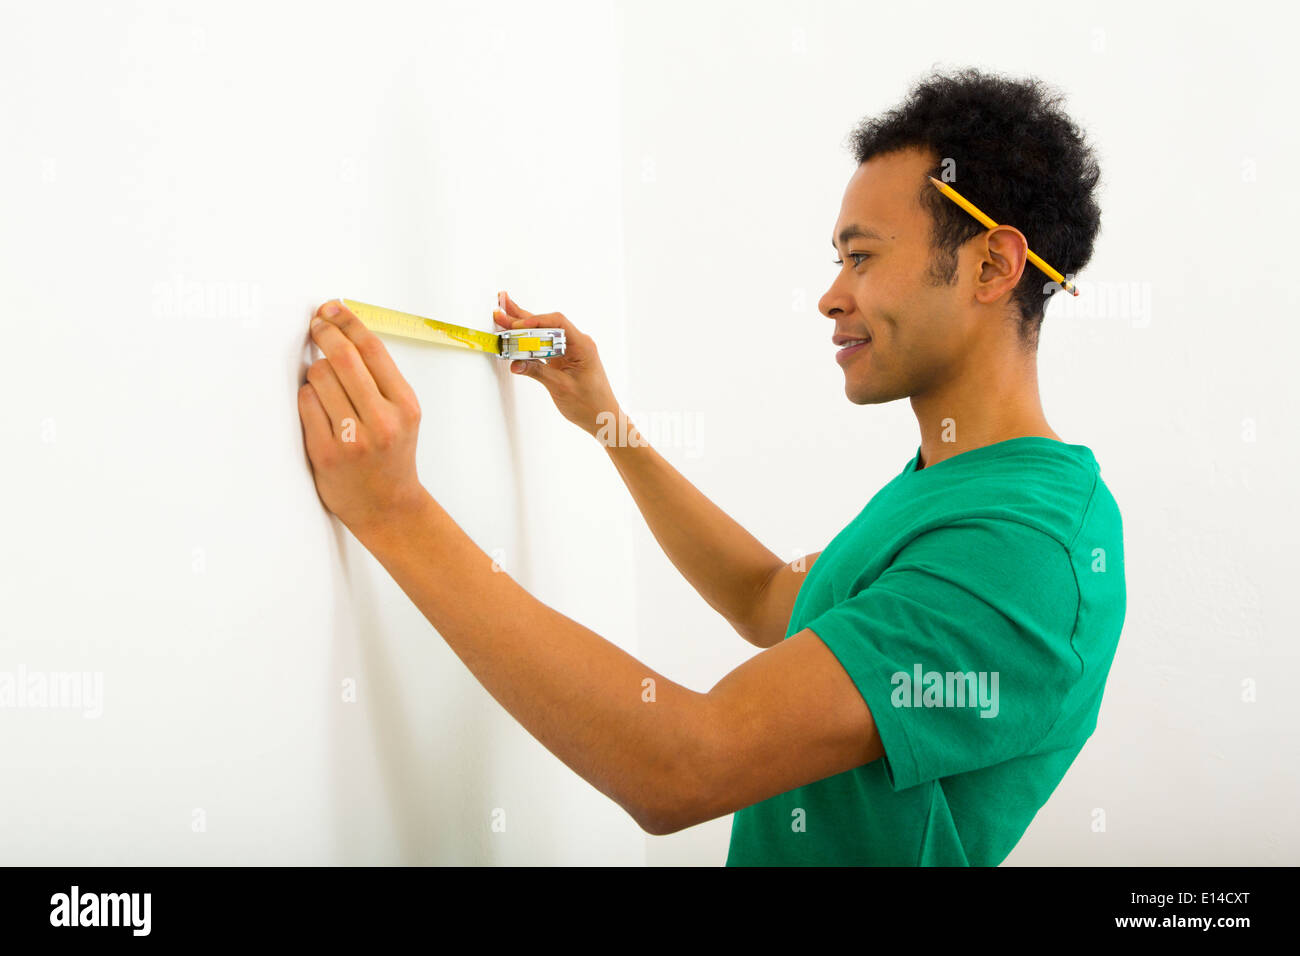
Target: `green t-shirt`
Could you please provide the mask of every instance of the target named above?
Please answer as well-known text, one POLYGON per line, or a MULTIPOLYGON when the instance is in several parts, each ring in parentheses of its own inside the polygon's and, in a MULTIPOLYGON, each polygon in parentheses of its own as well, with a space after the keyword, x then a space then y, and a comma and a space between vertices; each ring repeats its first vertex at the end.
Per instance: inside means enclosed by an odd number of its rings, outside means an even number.
POLYGON ((770 798, 734 813, 727 866, 786 865, 987 866, 1002 862, 1058 784, 1093 730, 1124 618, 1126 602, 1121 516, 1090 449, 1041 437, 1019 437, 971 450, 917 470, 918 453, 820 553, 799 589, 785 637, 810 629, 829 647, 854 682, 874 716, 885 757, 770 798))

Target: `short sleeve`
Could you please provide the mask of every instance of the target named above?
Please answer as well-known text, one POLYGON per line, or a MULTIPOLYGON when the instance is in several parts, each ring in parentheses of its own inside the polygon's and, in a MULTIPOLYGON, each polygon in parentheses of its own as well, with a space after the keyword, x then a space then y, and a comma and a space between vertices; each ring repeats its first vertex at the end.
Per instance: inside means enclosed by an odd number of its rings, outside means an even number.
POLYGON ((1031 752, 1050 733, 1070 689, 1080 680, 1084 664, 1071 645, 1079 604, 1079 590, 1065 546, 1042 531, 1019 522, 995 518, 966 520, 927 531, 908 542, 875 581, 844 599, 805 625, 830 648, 862 694, 882 738, 886 774, 896 792, 936 779, 985 768, 1031 752))

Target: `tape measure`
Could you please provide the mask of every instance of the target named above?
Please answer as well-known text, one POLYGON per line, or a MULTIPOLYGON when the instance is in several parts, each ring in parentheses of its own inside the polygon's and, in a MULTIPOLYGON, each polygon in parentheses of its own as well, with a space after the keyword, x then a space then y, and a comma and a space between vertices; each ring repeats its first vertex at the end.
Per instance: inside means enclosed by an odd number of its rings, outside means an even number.
POLYGON ((557 328, 532 328, 491 332, 473 329, 348 299, 340 299, 369 329, 377 333, 388 334, 490 353, 506 360, 543 358, 565 354, 565 331, 557 328))

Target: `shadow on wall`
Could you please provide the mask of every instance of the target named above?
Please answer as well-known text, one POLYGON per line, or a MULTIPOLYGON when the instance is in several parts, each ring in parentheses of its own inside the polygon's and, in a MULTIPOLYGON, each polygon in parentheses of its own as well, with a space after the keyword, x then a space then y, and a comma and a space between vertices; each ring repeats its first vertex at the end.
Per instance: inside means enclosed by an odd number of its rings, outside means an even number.
MULTIPOLYGON (((468 673, 411 678, 399 636, 380 629, 394 619, 377 586, 377 578, 349 553, 359 546, 340 522, 331 518, 334 546, 332 669, 336 680, 329 693, 340 695, 344 678, 355 678, 358 706, 350 709, 332 697, 329 736, 335 827, 330 855, 337 864, 492 865, 505 862, 505 847, 491 827, 494 805, 519 791, 520 781, 496 779, 511 772, 512 761, 500 762, 501 751, 511 748, 498 732, 513 721, 468 673), (424 687, 444 695, 434 707, 447 720, 463 721, 450 732, 423 726, 431 710, 404 697, 424 687), (368 774, 376 778, 370 788, 362 778, 368 774), (383 850, 395 845, 397 860, 383 850), (455 768, 453 774, 440 773, 439 767, 455 768), (373 793, 380 795, 380 803, 366 797, 373 793)), ((513 513, 489 524, 510 531, 509 573, 525 588, 531 579, 527 491, 514 385, 506 363, 496 359, 503 453, 512 474, 512 490, 513 513)), ((444 645, 430 652, 441 660, 454 660, 454 653, 444 645)), ((425 638, 441 643, 441 638, 426 623, 425 638)), ((532 833, 532 841, 550 839, 546 830, 532 833)), ((533 843, 531 850, 545 854, 547 848, 533 843)))

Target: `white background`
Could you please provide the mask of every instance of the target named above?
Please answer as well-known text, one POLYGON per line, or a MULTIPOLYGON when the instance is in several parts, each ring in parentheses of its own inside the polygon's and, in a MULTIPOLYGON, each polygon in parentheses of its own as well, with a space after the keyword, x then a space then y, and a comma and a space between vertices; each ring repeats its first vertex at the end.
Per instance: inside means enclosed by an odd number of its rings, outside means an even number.
MULTIPOLYGON (((1040 383, 1046 416, 1065 441, 1091 446, 1124 516, 1129 611, 1095 734, 1007 864, 1295 864, 1300 856, 1294 571, 1296 288, 1292 27, 1276 5, 1191 6, 1174 18, 1130 4, 891 7, 864 3, 489 4, 0 4, 0 395, 4 545, 0 552, 0 671, 102 673, 103 716, 50 707, 0 710, 0 858, 9 863, 513 863, 722 864, 730 817, 655 839, 540 746, 480 686, 383 571, 315 497, 294 398, 309 360, 305 321, 319 302, 340 295, 487 329, 498 288, 535 312, 558 310, 595 337, 619 398, 652 438, 691 481, 783 558, 820 550, 911 457, 920 439, 908 404, 850 405, 817 302, 834 276, 828 240, 853 163, 843 139, 858 119, 892 107, 933 64, 1037 75, 1062 90, 1102 161, 1102 230, 1078 298, 1054 297, 1041 334, 1040 383)), ((704 691, 753 652, 664 558, 600 447, 559 416, 542 389, 484 355, 387 340, 423 407, 420 478, 477 543, 530 591, 681 683, 704 691)))

